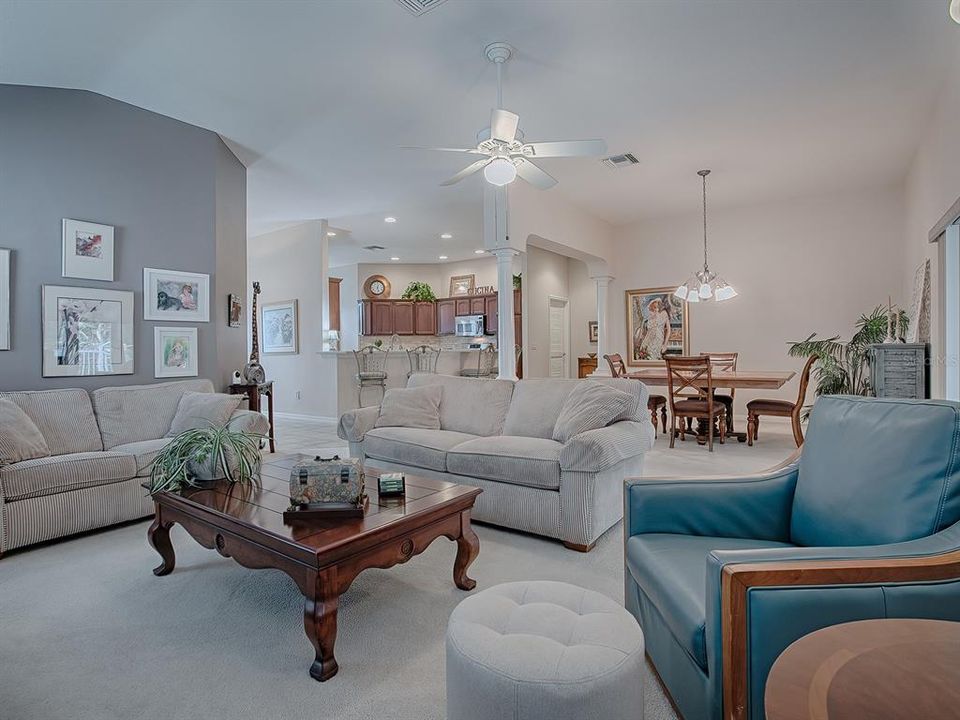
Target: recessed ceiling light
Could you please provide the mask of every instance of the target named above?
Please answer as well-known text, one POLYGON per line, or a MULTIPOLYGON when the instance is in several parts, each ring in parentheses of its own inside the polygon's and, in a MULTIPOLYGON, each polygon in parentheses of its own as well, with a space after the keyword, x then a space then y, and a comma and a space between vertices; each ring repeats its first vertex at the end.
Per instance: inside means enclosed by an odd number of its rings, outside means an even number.
POLYGON ((441 239, 452 239, 453 235, 450 233, 442 233, 440 236, 441 239))
POLYGON ((477 254, 484 254, 487 252, 483 249, 478 249, 474 251, 476 255, 477 254))
POLYGON ((337 233, 333 231, 329 231, 326 233, 328 237, 336 237, 337 233))
POLYGON ((390 257, 391 261, 398 261, 401 259, 398 257, 390 257))
POLYGON ((437 258, 440 260, 444 260, 448 259, 448 256, 444 255, 441 255, 437 258))
POLYGON ((396 218, 392 216, 388 216, 384 218, 384 222, 389 223, 393 223, 398 222, 396 218))

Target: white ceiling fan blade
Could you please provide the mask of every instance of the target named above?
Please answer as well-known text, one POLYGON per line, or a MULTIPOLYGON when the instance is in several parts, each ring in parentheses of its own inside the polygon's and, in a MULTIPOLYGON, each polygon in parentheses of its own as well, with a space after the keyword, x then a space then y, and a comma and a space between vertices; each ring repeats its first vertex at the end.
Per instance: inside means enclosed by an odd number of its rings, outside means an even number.
POLYGON ((491 161, 491 158, 484 158, 471 164, 447 180, 441 183, 442 186, 447 186, 452 185, 460 181, 466 177, 480 170, 491 161))
POLYGON ((515 162, 517 173, 522 179, 540 189, 545 190, 550 188, 557 184, 557 180, 533 163, 527 160, 521 159, 516 159, 515 162))
POLYGON ((492 110, 491 119, 491 138, 497 140, 507 143, 513 142, 516 136, 519 122, 519 116, 507 110, 497 108, 492 110))
POLYGON ((461 148, 439 147, 411 146, 401 146, 401 149, 427 150, 431 151, 454 152, 458 152, 476 154, 485 154, 484 152, 476 148, 461 148))
POLYGON ((605 140, 592 140, 558 141, 526 143, 523 147, 523 152, 531 157, 567 157, 590 156, 601 156, 607 154, 607 146, 605 140))

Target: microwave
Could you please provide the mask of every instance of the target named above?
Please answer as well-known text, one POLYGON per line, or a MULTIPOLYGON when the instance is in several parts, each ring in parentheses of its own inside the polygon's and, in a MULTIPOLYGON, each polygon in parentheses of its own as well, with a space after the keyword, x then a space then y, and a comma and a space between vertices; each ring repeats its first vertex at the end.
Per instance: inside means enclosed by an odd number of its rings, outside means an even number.
POLYGON ((477 315, 455 316, 455 335, 461 337, 476 337, 484 335, 484 315, 481 314, 477 315))

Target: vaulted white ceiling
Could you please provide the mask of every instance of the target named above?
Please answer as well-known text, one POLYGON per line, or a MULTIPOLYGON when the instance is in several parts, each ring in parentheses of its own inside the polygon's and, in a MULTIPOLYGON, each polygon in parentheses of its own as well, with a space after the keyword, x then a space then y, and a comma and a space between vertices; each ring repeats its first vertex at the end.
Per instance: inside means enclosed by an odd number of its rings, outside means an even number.
MULTIPOLYGON (((450 0, 424 16, 414 17, 392 0, 300 2, 54 2, 0 1, 0 82, 88 89, 220 132, 248 166, 249 233, 305 219, 327 217, 336 225, 355 224, 357 243, 377 242, 387 229, 373 222, 386 214, 417 218, 409 239, 426 257, 435 254, 453 211, 479 221, 480 177, 473 177, 451 189, 437 184, 466 164, 468 156, 403 150, 402 145, 470 145, 495 101, 495 74, 481 53, 488 42, 507 41, 518 49, 505 74, 504 106, 518 113, 527 139, 606 138, 611 153, 634 152, 641 164, 613 172, 592 159, 544 159, 541 164, 561 182, 552 192, 614 224, 698 208, 698 168, 711 167, 711 202, 721 205, 894 182, 903 177, 960 37, 960 27, 948 21, 945 0, 725 0, 639 0, 628 2, 589 0, 450 0)), ((463 239, 466 253, 477 237, 463 239)))

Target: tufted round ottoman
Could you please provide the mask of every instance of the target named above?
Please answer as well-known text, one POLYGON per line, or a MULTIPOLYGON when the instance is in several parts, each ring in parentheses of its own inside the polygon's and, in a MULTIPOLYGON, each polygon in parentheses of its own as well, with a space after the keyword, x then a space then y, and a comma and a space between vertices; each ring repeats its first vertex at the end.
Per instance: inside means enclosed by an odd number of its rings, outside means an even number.
POLYGON ((557 720, 563 718, 615 720, 640 720, 643 716, 644 637, 636 621, 623 607, 599 593, 560 582, 533 581, 502 584, 479 593, 461 602, 449 618, 446 646, 447 720, 557 720))

